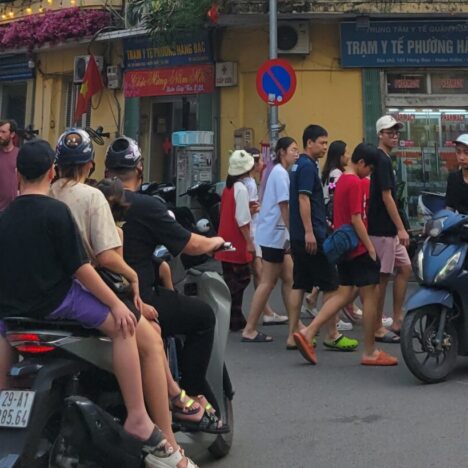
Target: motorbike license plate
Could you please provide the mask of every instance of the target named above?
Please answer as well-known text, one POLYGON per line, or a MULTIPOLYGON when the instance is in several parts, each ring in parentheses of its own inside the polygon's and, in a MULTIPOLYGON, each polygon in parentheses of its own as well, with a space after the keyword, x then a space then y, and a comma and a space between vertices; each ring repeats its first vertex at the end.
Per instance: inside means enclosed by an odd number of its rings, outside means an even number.
POLYGON ((27 428, 34 400, 35 391, 5 390, 0 392, 0 427, 17 428, 27 428))

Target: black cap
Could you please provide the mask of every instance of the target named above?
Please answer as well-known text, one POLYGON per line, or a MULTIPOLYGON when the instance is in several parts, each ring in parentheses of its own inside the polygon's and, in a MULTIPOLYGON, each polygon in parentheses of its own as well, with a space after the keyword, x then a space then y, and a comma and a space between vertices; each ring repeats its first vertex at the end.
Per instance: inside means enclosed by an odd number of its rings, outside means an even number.
POLYGON ((55 153, 47 141, 39 139, 37 139, 24 143, 22 147, 20 148, 17 159, 17 171, 26 178, 31 180, 39 177, 46 173, 49 170, 53 163, 55 158, 55 153))

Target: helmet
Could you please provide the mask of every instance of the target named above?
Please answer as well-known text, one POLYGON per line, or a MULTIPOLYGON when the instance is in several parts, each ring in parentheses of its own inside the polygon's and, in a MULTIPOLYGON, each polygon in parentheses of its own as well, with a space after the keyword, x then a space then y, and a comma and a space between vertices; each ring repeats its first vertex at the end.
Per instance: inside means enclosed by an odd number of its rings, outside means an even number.
POLYGON ((59 166, 81 165, 94 160, 94 148, 90 136, 85 130, 77 128, 69 128, 59 137, 56 149, 56 161, 59 166))
POLYGON ((136 141, 127 137, 123 136, 118 138, 108 147, 105 158, 105 165, 107 169, 131 169, 136 167, 142 158, 140 149, 136 141))

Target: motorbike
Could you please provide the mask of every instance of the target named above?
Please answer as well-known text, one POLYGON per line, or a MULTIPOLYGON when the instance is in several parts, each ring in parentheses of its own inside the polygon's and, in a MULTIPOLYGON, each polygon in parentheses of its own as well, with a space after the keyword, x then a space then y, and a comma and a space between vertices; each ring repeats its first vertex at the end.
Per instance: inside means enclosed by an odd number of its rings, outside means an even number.
MULTIPOLYGON (((85 329, 73 322, 10 317, 5 319, 8 328, 7 340, 23 359, 10 369, 11 388, 0 393, 0 467, 5 468, 63 468, 76 467, 85 468, 108 467, 143 468, 146 454, 142 451, 143 444, 127 434, 121 424, 125 418, 125 410, 117 382, 112 372, 111 341, 97 331, 85 329)), ((219 410, 219 415, 230 431, 222 434, 211 434, 200 432, 187 432, 181 424, 174 424, 174 430, 189 454, 195 456, 206 449, 217 459, 229 454, 233 438, 233 412, 232 407, 233 391, 229 376, 224 364, 229 325, 230 297, 229 290, 219 275, 213 272, 192 269, 185 277, 184 288, 209 303, 216 314, 215 337, 207 375, 208 382, 216 398, 212 405, 219 410)), ((177 362, 170 365, 177 367, 177 362)))
POLYGON ((441 210, 432 219, 425 224, 424 231, 426 238, 422 247, 416 255, 415 264, 415 272, 421 286, 419 290, 409 298, 405 305, 407 312, 401 327, 401 348, 404 361, 411 372, 420 380, 427 383, 435 383, 445 380, 455 367, 457 356, 468 356, 468 290, 466 286, 468 279, 467 262, 468 240, 468 217, 448 210, 441 210))

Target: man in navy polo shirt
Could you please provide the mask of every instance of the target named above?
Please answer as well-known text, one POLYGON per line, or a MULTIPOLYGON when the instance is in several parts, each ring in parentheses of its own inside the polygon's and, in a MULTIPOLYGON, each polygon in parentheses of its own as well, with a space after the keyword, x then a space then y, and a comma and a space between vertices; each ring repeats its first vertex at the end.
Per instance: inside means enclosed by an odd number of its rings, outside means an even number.
MULTIPOLYGON (((322 186, 319 174, 318 160, 326 155, 328 140, 328 132, 319 125, 310 125, 303 131, 303 143, 304 151, 290 171, 290 229, 291 251, 294 260, 293 279, 293 289, 291 297, 293 315, 289 321, 289 333, 287 346, 294 346, 293 334, 298 330, 299 315, 305 291, 311 291, 313 287, 318 287, 324 294, 324 302, 338 287, 338 279, 336 270, 328 261, 322 250, 322 245, 327 233, 326 211, 322 186)), ((336 319, 329 321, 327 343, 337 343, 337 349, 341 349, 338 343, 343 337, 336 331, 336 319)))

